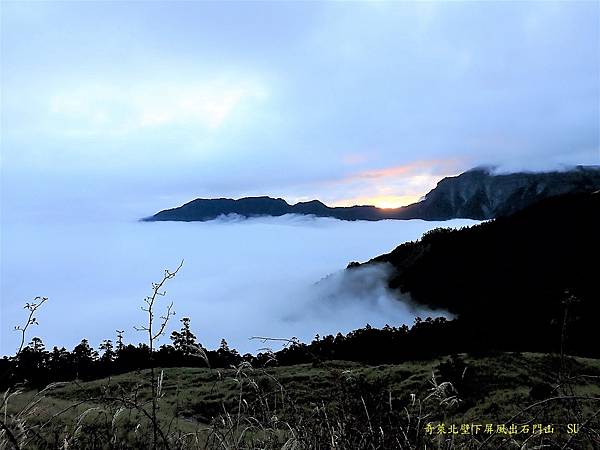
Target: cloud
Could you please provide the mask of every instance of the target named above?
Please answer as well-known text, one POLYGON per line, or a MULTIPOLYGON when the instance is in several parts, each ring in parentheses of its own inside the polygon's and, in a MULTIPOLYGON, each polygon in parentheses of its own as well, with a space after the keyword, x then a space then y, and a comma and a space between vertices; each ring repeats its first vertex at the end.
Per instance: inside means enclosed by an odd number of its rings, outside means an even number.
POLYGON ((413 175, 420 172, 439 173, 455 170, 459 163, 458 159, 449 159, 447 160, 418 160, 407 164, 371 170, 362 171, 345 178, 345 181, 360 179, 377 179, 413 175))
POLYGON ((461 168, 466 163, 457 159, 438 159, 434 160, 419 160, 407 164, 375 169, 368 169, 353 173, 338 180, 333 180, 327 183, 343 196, 331 200, 334 205, 339 206, 366 205, 373 205, 384 208, 394 208, 416 202, 426 193, 433 188, 442 177, 455 175, 460 172, 461 168))
POLYGON ((49 100, 48 111, 52 123, 60 122, 63 130, 70 134, 122 133, 137 132, 170 126, 196 127, 196 130, 213 131, 224 125, 243 106, 248 103, 265 101, 267 90, 257 82, 241 81, 212 80, 212 81, 190 83, 148 82, 138 85, 91 84, 53 94, 49 100))
POLYGON ((341 323, 370 323, 379 326, 402 322, 410 322, 413 317, 453 317, 449 312, 439 310, 434 311, 418 305, 413 302, 408 294, 401 295, 388 289, 388 281, 392 268, 386 264, 373 264, 348 271, 344 270, 337 271, 325 277, 318 282, 305 287, 294 294, 298 297, 280 319, 288 323, 293 327, 308 322, 316 329, 329 329, 328 323, 333 316, 341 323))
MULTIPOLYGON (((242 351, 254 351, 263 345, 247 338, 258 335, 309 340, 315 335, 350 331, 369 323, 373 326, 411 324, 416 315, 429 313, 414 310, 410 305, 397 299, 386 287, 386 266, 348 272, 342 271, 350 261, 364 261, 391 250, 402 242, 415 239, 441 223, 416 220, 406 221, 348 222, 331 219, 290 215, 276 218, 259 218, 240 221, 230 218, 198 223, 165 222, 153 223, 117 220, 85 222, 78 217, 67 223, 34 222, 3 226, 3 252, 0 294, 2 305, 0 354, 13 353, 19 337, 11 329, 23 319, 22 302, 37 295, 49 296, 50 300, 38 317, 40 324, 34 331, 46 344, 72 347, 85 336, 96 347, 102 339, 113 338, 115 329, 126 329, 126 340, 135 344, 145 337, 132 328, 145 320, 139 308, 153 281, 167 268, 173 269, 184 258, 185 263, 178 275, 166 285, 167 296, 159 300, 159 313, 172 300, 177 314, 167 331, 179 328, 178 318, 191 317, 194 331, 203 344, 215 349, 223 338, 242 351)), ((443 222, 443 226, 459 226, 475 222, 467 220, 443 222)), ((159 343, 168 343, 168 334, 159 343)))

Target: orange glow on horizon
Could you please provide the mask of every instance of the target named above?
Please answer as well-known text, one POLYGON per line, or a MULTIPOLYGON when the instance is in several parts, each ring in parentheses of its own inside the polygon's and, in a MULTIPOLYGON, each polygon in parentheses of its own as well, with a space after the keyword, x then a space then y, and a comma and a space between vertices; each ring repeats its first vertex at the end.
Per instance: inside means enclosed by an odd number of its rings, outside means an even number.
POLYGON ((437 183, 443 178, 460 173, 461 161, 456 159, 434 159, 430 160, 419 160, 406 164, 366 170, 359 170, 337 179, 327 181, 325 185, 331 189, 331 194, 322 199, 329 206, 349 207, 354 206, 373 206, 383 209, 395 209, 418 202, 429 192, 436 187, 437 183))
POLYGON ((360 197, 343 200, 335 202, 332 206, 345 206, 370 205, 384 209, 389 209, 402 207, 419 201, 420 197, 416 195, 407 195, 403 196, 393 195, 380 195, 382 196, 366 197, 360 197))

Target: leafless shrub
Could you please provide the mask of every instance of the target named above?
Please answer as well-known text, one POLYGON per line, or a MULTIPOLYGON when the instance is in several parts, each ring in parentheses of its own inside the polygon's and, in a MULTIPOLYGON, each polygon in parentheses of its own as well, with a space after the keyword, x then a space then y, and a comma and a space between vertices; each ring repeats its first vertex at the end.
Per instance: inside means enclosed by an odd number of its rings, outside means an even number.
POLYGON ((152 294, 144 299, 146 306, 141 307, 142 311, 147 312, 147 325, 135 328, 139 331, 145 331, 148 335, 148 340, 150 364, 151 407, 151 418, 153 438, 152 443, 153 450, 156 450, 158 443, 158 438, 160 433, 165 448, 169 447, 168 441, 160 428, 157 417, 158 403, 161 396, 161 392, 163 376, 163 372, 161 371, 160 377, 156 378, 153 357, 155 342, 165 333, 165 329, 170 319, 175 313, 173 310, 173 301, 168 305, 163 316, 159 316, 158 326, 156 326, 155 310, 156 304, 158 298, 166 295, 166 291, 162 290, 166 282, 175 277, 183 265, 184 261, 182 260, 178 267, 172 272, 165 268, 163 277, 158 283, 152 283, 152 294))

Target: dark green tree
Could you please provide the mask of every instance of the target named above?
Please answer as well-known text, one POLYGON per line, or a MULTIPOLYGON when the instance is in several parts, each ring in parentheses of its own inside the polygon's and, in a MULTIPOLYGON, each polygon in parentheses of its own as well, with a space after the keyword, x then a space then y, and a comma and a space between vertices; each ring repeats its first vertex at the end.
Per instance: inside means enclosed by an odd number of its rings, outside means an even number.
POLYGON ((100 361, 104 363, 111 363, 115 358, 115 354, 113 345, 112 341, 109 339, 107 340, 103 340, 103 341, 100 345, 99 349, 103 352, 100 361))
POLYGON ((40 338, 34 337, 31 341, 16 357, 17 363, 17 372, 25 379, 31 383, 36 385, 43 382, 43 373, 47 363, 48 357, 48 353, 45 349, 45 346, 40 338))
POLYGON ((123 343, 123 336, 124 330, 116 330, 117 334, 117 338, 116 351, 118 353, 123 350, 124 346, 125 347, 123 343))
POLYGON ((196 336, 192 332, 190 326, 190 319, 186 317, 181 319, 182 324, 182 328, 179 332, 173 331, 170 338, 173 343, 173 347, 178 351, 184 354, 188 354, 192 353, 194 348, 202 348, 196 341, 196 336))
POLYGON ((73 350, 72 355, 76 370, 77 377, 84 378, 92 375, 92 369, 95 361, 97 360, 98 356, 97 352, 91 348, 87 339, 83 339, 73 350))

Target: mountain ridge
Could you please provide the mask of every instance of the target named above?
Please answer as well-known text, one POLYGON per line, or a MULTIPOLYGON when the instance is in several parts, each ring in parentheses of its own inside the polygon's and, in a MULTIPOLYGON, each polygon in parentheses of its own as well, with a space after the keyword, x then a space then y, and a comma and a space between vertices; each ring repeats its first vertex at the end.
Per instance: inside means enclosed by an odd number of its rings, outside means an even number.
POLYGON ((456 315, 463 329, 473 333, 473 341, 479 341, 491 348, 502 346, 524 350, 530 346, 542 349, 545 340, 552 345, 556 345, 568 313, 570 351, 600 355, 589 337, 597 331, 597 318, 600 313, 597 278, 597 265, 600 248, 600 192, 588 193, 571 193, 544 199, 512 214, 461 229, 437 228, 425 233, 421 239, 399 245, 390 252, 373 258, 364 263, 350 262, 346 270, 354 270, 374 264, 385 264, 389 268, 386 283, 402 302, 408 294, 412 302, 434 310, 444 310, 456 315))
POLYGON ((348 207, 330 207, 317 199, 291 204, 281 198, 273 198, 268 196, 246 197, 237 199, 223 198, 198 198, 178 207, 162 210, 152 216, 141 219, 145 221, 209 221, 223 215, 236 214, 245 217, 271 216, 276 217, 288 214, 312 215, 319 217, 330 217, 342 220, 362 220, 373 221, 389 219, 405 220, 410 219, 437 220, 447 220, 457 218, 485 220, 513 213, 545 198, 568 193, 593 192, 600 189, 600 166, 578 166, 566 171, 532 172, 519 172, 504 174, 494 174, 490 168, 477 167, 456 176, 444 178, 418 202, 397 208, 379 208, 372 205, 356 205, 348 207))

